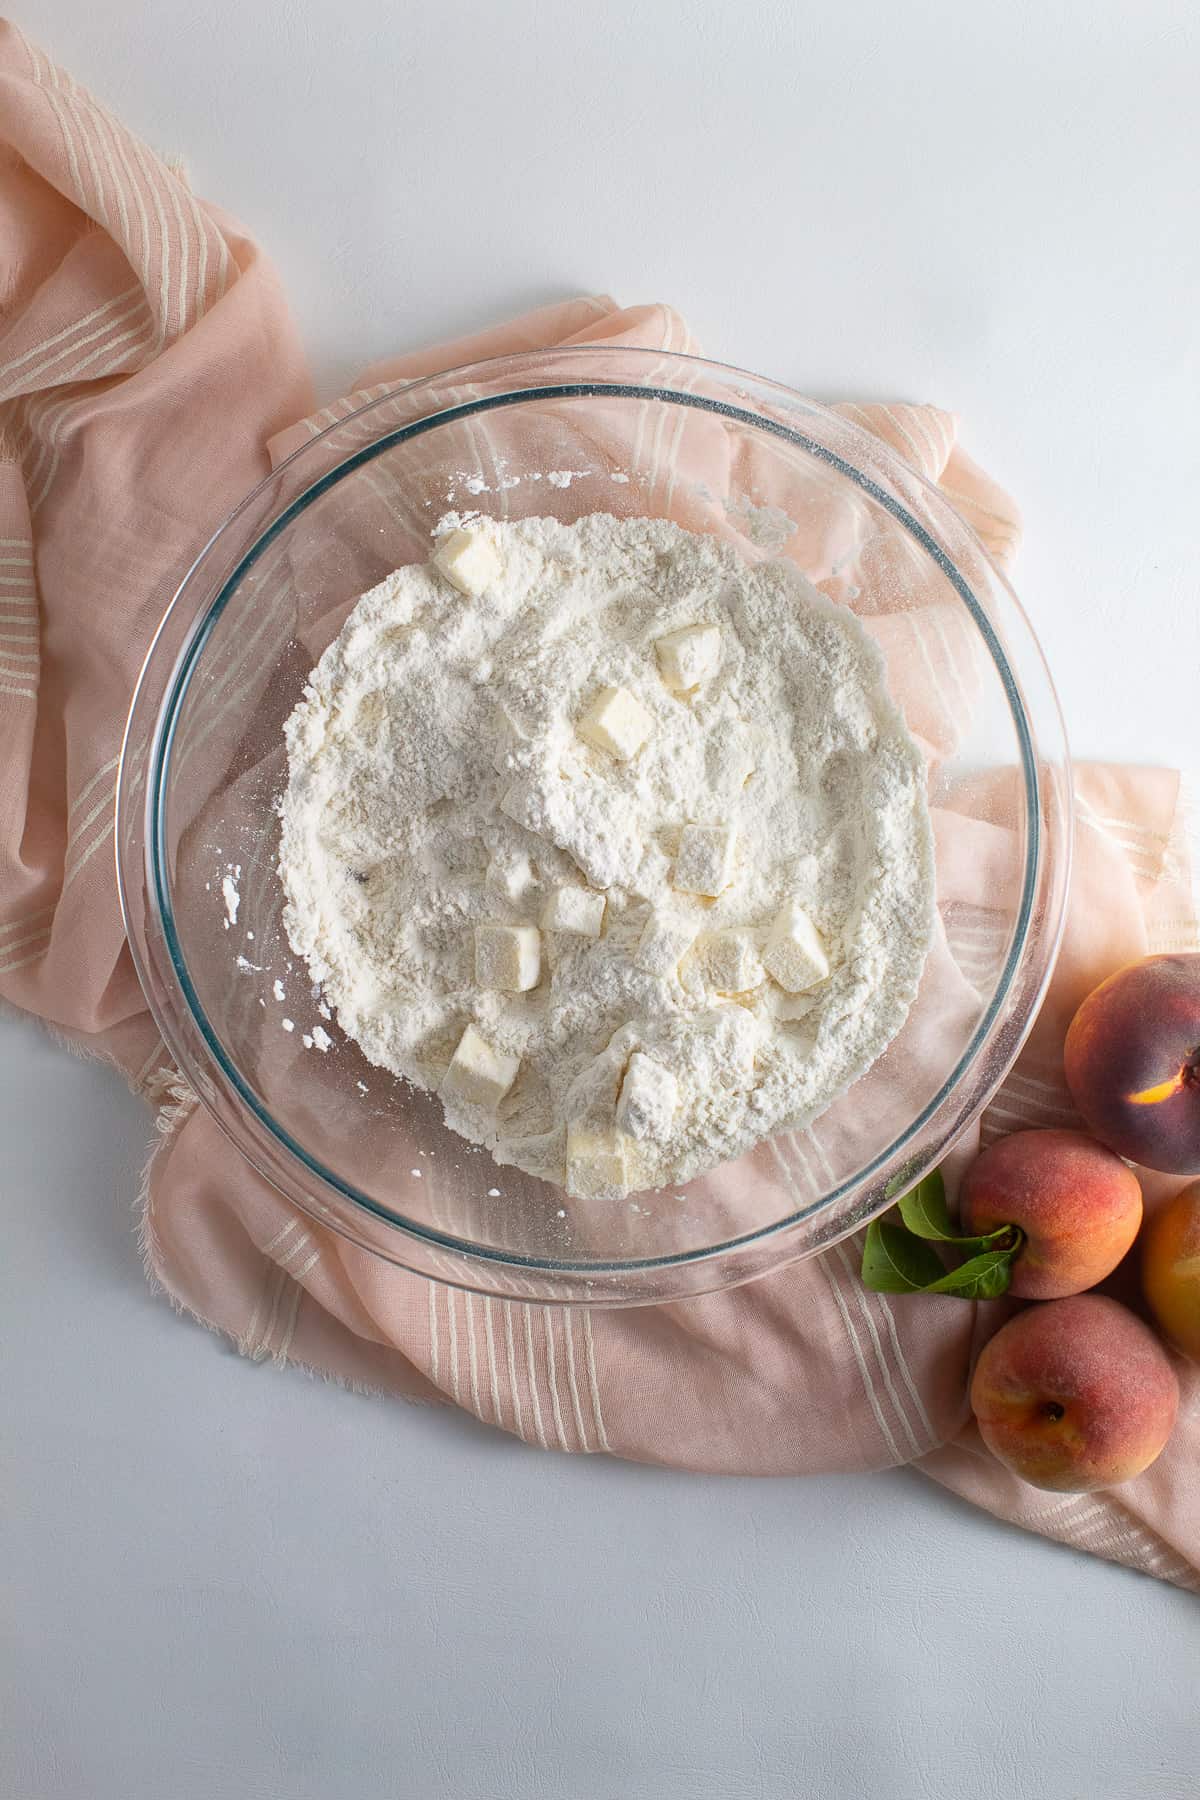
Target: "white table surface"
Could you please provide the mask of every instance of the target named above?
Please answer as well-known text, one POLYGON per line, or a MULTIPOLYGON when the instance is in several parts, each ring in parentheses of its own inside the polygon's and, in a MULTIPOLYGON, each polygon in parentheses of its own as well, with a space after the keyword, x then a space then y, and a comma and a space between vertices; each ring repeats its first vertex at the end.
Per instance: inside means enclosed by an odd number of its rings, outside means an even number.
MULTIPOLYGON (((243 1361, 148 1293, 128 1222, 149 1120, 110 1073, 63 1056, 31 1026, 0 1025, 2 1453, 0 1692, 2 1800, 670 1800, 880 1796, 887 1800, 1185 1800, 1200 1756, 1200 1635, 1194 1598, 998 1526, 910 1475, 773 1482, 703 1479, 537 1452, 451 1413, 381 1404, 243 1361)), ((585 9, 545 0, 27 0, 19 22, 161 150, 183 154, 196 186, 240 215, 277 259, 307 335, 324 398, 364 360, 586 288, 680 306, 707 350, 824 396, 934 399, 961 412, 971 449, 1022 498, 1029 536, 1017 578, 1056 672, 1076 749, 1132 759, 1196 760, 1200 622, 1194 554, 1200 237, 1195 229, 1200 34, 1190 0, 908 0, 908 4, 627 0, 585 9)))

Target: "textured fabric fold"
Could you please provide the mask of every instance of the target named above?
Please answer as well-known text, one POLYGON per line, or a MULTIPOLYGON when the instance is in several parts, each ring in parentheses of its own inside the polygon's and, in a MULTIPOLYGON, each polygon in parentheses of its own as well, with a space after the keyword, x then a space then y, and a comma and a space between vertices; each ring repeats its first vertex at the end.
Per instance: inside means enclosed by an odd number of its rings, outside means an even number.
MULTIPOLYGON (((143 1001, 124 942, 112 868, 113 789, 121 732, 138 666, 173 588, 218 519, 281 457, 392 385, 483 356, 576 342, 694 351, 685 321, 668 306, 620 307, 603 295, 560 302, 468 338, 375 365, 345 399, 315 412, 303 358, 278 285, 253 243, 10 25, 0 25, 0 226, 12 253, 0 297, 0 997, 116 1063, 156 1110, 159 1138, 143 1192, 143 1244, 150 1272, 179 1307, 229 1336, 248 1358, 301 1365, 374 1392, 450 1402, 540 1448, 609 1453, 692 1469, 783 1474, 914 1465, 995 1516, 1191 1588, 1200 1586, 1200 1520, 1193 1494, 1200 1421, 1199 1372, 1180 1364, 1185 1406, 1171 1447, 1146 1475, 1115 1492, 1058 1500, 1017 1483, 985 1453, 969 1420, 966 1396, 971 1360, 1003 1309, 867 1294, 857 1277, 858 1240, 734 1291, 660 1308, 601 1313, 477 1297, 395 1270, 311 1222, 241 1160, 170 1064, 143 1001)), ((1063 953, 1047 1003, 1023 1054, 981 1121, 982 1136, 1075 1118, 1062 1076, 1061 1038, 1072 1009, 1096 977, 1147 950, 1200 947, 1178 776, 1162 769, 1079 768, 1077 882, 1063 953)), ((1020 527, 1012 501, 961 450, 955 416, 932 406, 870 405, 842 409, 945 492, 1002 567, 1015 553, 1020 527)), ((948 810, 939 817, 948 907, 936 951, 964 993, 993 973, 998 946, 985 899, 1012 845, 948 810)), ((945 750, 943 700, 971 694, 971 649, 948 616, 925 632, 882 618, 873 625, 890 668, 924 657, 934 701, 916 726, 932 758, 945 750)), ((758 1160, 759 1179, 793 1195, 819 1188, 837 1116, 777 1140, 758 1160)), ((1173 1184, 1147 1180, 1152 1202, 1173 1184)), ((832 537, 813 552, 837 562, 832 537)))

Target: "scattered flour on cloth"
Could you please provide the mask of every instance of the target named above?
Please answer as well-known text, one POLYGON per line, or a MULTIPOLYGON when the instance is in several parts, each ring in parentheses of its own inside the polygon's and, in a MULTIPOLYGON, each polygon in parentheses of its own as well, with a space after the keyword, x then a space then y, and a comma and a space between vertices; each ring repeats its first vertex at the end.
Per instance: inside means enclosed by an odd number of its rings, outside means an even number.
MULTIPOLYGON (((481 594, 462 593, 433 563, 400 568, 360 599, 314 672, 287 725, 288 781, 280 806, 286 932, 348 1034, 373 1062, 442 1095, 448 1126, 490 1150, 495 1159, 595 1198, 683 1182, 747 1150, 776 1129, 804 1127, 876 1060, 898 1031, 914 998, 933 929, 934 877, 923 760, 885 688, 881 655, 856 620, 781 560, 747 564, 731 546, 658 520, 593 515, 567 527, 550 518, 471 522, 499 563, 481 594), (476 973, 476 926, 530 926, 539 978, 523 993, 481 985, 476 973), (627 760, 588 741, 576 728, 603 688, 622 689, 638 703, 646 740, 627 760), (720 630, 717 662, 689 692, 667 686, 656 643, 671 631, 709 623, 720 630), (793 991, 770 975, 772 930, 798 910, 828 962, 828 973, 793 991), (446 1073, 469 1024, 514 1079, 497 1105, 474 1104, 446 1073), (679 889, 681 838, 696 824, 718 827, 733 851, 714 898, 679 889), (563 889, 604 899, 599 936, 554 927, 563 889), (650 1080, 621 1100, 635 1066, 650 1080)), ((463 523, 451 514, 437 528, 443 536, 463 523)))

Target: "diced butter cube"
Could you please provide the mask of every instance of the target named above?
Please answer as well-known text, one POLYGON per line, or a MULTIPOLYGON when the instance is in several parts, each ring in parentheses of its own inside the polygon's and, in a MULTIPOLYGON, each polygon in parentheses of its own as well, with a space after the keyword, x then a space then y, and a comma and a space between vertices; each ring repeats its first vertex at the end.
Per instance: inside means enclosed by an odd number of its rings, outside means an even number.
POLYGON ((606 903, 605 896, 577 886, 562 886, 553 891, 546 901, 541 920, 542 929, 594 938, 600 937, 606 903))
POLYGON ((472 1023, 464 1031, 441 1083, 440 1091, 443 1097, 493 1111, 509 1091, 517 1075, 520 1058, 494 1049, 472 1023))
POLYGON ((804 992, 826 979, 829 973, 829 963, 821 938, 799 899, 793 896, 781 906, 771 926, 762 958, 764 966, 775 981, 790 993, 804 992))
POLYGON ((674 975, 680 963, 694 943, 697 933, 697 924, 668 912, 652 913, 642 932, 634 957, 635 965, 645 972, 662 977, 674 975))
POLYGON ((763 978, 763 968, 754 939, 749 932, 739 929, 728 929, 704 934, 698 943, 696 953, 703 979, 708 987, 717 992, 727 994, 742 993, 759 985, 763 978))
POLYGON ((655 646, 660 672, 665 685, 672 690, 686 691, 696 687, 715 673, 720 661, 721 649, 721 631, 716 625, 693 624, 671 632, 656 640, 655 646))
POLYGON ((475 926, 475 974, 478 987, 513 992, 526 992, 537 985, 541 968, 541 937, 537 927, 490 923, 475 926))
POLYGON ((567 1131, 565 1187, 572 1196, 588 1199, 610 1199, 622 1197, 628 1190, 628 1177, 624 1142, 618 1133, 598 1133, 581 1127, 569 1126, 567 1131))
POLYGON ((491 540, 480 531, 459 527, 449 532, 440 539, 433 553, 433 562, 442 574, 463 594, 473 597, 480 595, 495 581, 500 572, 500 558, 491 540))
POLYGON ((643 1052, 636 1052, 631 1058, 624 1076, 617 1104, 616 1119, 620 1131, 636 1139, 661 1141, 669 1135, 678 1102, 678 1086, 675 1074, 643 1052))
POLYGON ((728 886, 732 877, 736 839, 734 827, 727 825, 692 825, 683 828, 672 882, 676 889, 715 898, 728 886))
POLYGON ((529 857, 521 853, 497 852, 488 864, 486 879, 488 886, 507 900, 515 904, 520 902, 535 884, 535 874, 529 857))
POLYGON ((651 715, 632 693, 623 688, 610 686, 601 689, 590 706, 577 723, 577 733, 595 747, 619 760, 626 761, 636 755, 651 734, 654 722, 651 715))

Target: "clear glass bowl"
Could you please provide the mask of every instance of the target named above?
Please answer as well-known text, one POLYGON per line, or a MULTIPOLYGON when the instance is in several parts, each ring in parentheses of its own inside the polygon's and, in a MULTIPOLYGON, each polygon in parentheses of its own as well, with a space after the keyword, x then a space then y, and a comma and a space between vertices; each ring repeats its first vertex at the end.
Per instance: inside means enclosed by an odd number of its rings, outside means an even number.
POLYGON ((118 861, 127 928, 140 978, 163 1037, 201 1099, 250 1162, 310 1215, 391 1262, 483 1293, 595 1304, 653 1303, 726 1287, 832 1244, 871 1217, 943 1155, 997 1087, 1022 1042, 1048 980, 1061 930, 1072 836, 1069 767, 1061 716, 1036 640, 1011 590, 943 495, 847 419, 760 378, 693 358, 613 347, 524 353, 480 363, 386 392, 306 444, 246 498, 215 534, 183 582, 152 644, 132 707, 120 772, 118 861), (587 1209, 447 1131, 436 1099, 374 1067, 321 1015, 282 933, 275 805, 285 777, 282 729, 310 671, 358 596, 395 567, 428 556, 431 525, 451 507, 510 519, 548 513, 568 523, 590 512, 660 516, 731 539, 745 557, 789 556, 831 597, 854 609, 884 647, 893 695, 928 752, 937 848, 939 931, 911 1017, 883 1058, 804 1135, 786 1134, 690 1186, 587 1209), (304 1044, 319 1023, 335 1041, 327 1054, 304 1044), (235 923, 221 887, 227 875, 237 893, 235 923))

